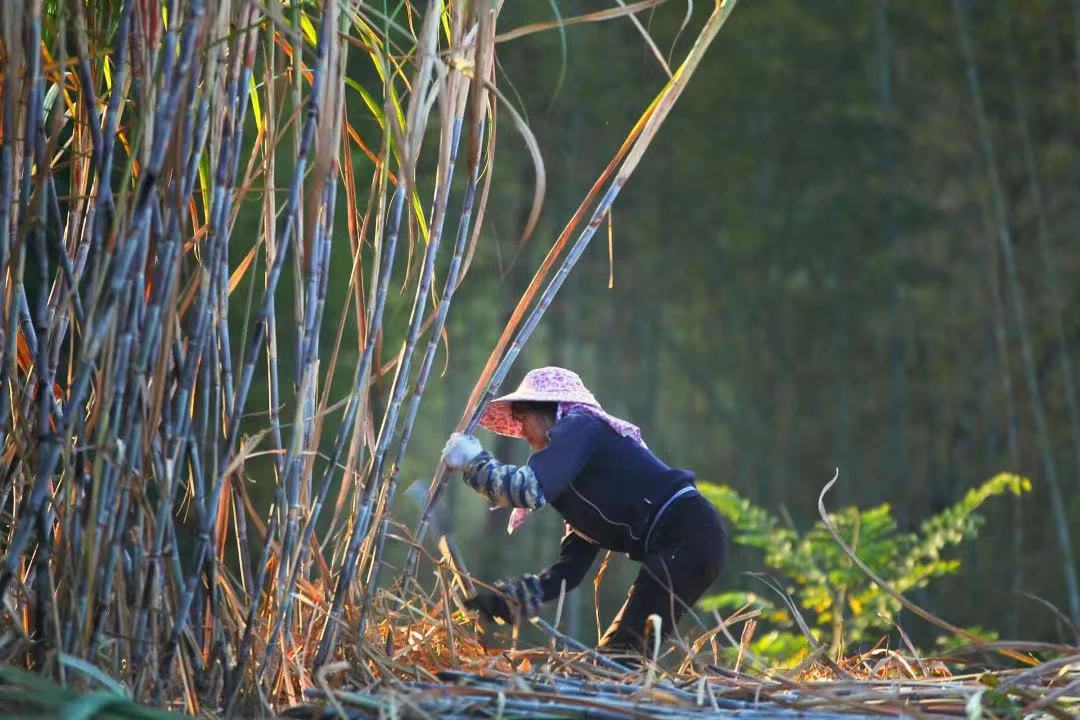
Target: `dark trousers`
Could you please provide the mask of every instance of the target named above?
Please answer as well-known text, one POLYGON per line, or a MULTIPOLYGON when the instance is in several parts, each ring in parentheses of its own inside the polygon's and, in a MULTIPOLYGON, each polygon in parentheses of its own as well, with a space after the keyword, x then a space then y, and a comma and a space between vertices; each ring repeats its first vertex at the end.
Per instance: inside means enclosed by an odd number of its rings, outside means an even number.
POLYGON ((639 653, 646 650, 645 639, 652 631, 646 628, 648 616, 656 613, 661 619, 662 638, 669 636, 689 606, 698 600, 721 573, 725 563, 727 551, 727 539, 719 513, 701 494, 694 493, 676 500, 658 519, 638 576, 630 588, 626 601, 600 641, 599 650, 609 653, 639 653))

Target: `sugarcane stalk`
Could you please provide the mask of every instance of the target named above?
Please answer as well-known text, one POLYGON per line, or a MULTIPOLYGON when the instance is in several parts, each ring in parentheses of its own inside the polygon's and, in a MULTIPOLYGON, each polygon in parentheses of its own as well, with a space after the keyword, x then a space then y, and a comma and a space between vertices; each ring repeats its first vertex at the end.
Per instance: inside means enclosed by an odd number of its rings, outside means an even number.
MULTIPOLYGON (((392 266, 406 193, 403 184, 398 187, 393 197, 390 222, 384 250, 385 259, 382 264, 382 272, 378 287, 372 321, 368 328, 368 335, 360 365, 366 370, 362 375, 358 366, 357 379, 364 380, 370 367, 372 354, 381 326, 382 315, 390 273, 392 266)), ((324 663, 336 636, 335 620, 340 614, 347 585, 341 582, 348 565, 346 561, 339 577, 333 600, 324 629, 315 661, 316 668, 324 663)), ((350 546, 354 542, 350 539, 350 546)))
MULTIPOLYGON (((389 525, 388 512, 394 498, 399 471, 406 452, 430 371, 433 365, 448 313, 458 285, 464 252, 468 240, 474 200, 479 179, 479 154, 470 158, 470 178, 466 190, 456 240, 446 281, 444 294, 429 335, 429 339, 414 388, 397 452, 388 482, 387 494, 382 521, 376 538, 367 589, 362 598, 357 635, 363 638, 368 609, 374 592, 377 587, 382 554, 389 525)), ((461 119, 455 120, 455 132, 459 132, 461 119)), ((482 125, 476 132, 482 136, 482 125)))
MULTIPOLYGON (((51 173, 46 180, 49 196, 48 200, 50 220, 54 229, 51 249, 58 259, 61 273, 54 286, 54 291, 50 297, 49 315, 55 316, 62 327, 66 325, 68 315, 58 313, 61 303, 65 301, 72 304, 71 308, 76 320, 80 324, 85 323, 85 312, 78 294, 74 268, 63 242, 65 229, 59 206, 54 177, 51 173)), ((58 331, 50 334, 53 339, 50 358, 50 373, 55 377, 59 360, 60 344, 54 339, 63 332, 58 331)))
MULTIPOLYGON (((92 259, 96 257, 95 249, 102 246, 107 228, 113 224, 115 209, 111 182, 114 154, 114 146, 123 107, 125 60, 131 16, 135 4, 134 0, 125 0, 121 9, 121 15, 117 35, 115 39, 117 50, 116 63, 117 71, 106 111, 106 131, 101 135, 100 142, 101 153, 98 159, 99 184, 94 213, 94 231, 90 246, 92 259)), ((77 32, 77 45, 80 49, 80 68, 82 76, 81 88, 90 93, 93 87, 89 70, 89 60, 81 45, 84 32, 77 32)), ((81 10, 77 14, 77 26, 83 19, 81 10)), ((91 120, 95 128, 100 128, 93 116, 91 120)), ((98 113, 95 107, 92 114, 98 113)))
POLYGON ((323 220, 318 226, 311 247, 312 258, 308 265, 307 292, 305 304, 305 322, 300 334, 302 351, 297 367, 301 374, 297 419, 293 427, 293 437, 285 463, 287 471, 284 479, 287 497, 287 519, 282 544, 281 559, 278 575, 278 586, 284 586, 290 568, 288 560, 292 559, 295 539, 298 532, 301 509, 301 487, 303 468, 306 464, 299 449, 311 445, 312 429, 307 419, 315 416, 314 396, 315 392, 314 376, 318 366, 318 338, 322 307, 325 301, 325 287, 323 280, 328 271, 327 267, 330 229, 327 223, 333 220, 333 198, 336 183, 332 178, 324 184, 322 207, 326 208, 323 220), (323 287, 323 297, 319 299, 320 287, 323 287))
MULTIPOLYGON (((210 347, 215 360, 211 364, 210 416, 213 420, 212 441, 202 447, 210 452, 212 477, 220 479, 222 471, 221 433, 217 427, 222 414, 221 399, 232 397, 231 351, 228 338, 228 261, 231 232, 230 222, 232 203, 238 170, 243 131, 248 105, 243 99, 247 95, 254 59, 254 33, 248 30, 239 36, 230 55, 233 61, 225 94, 227 109, 224 115, 220 156, 216 176, 207 244, 216 239, 220 247, 211 254, 210 272, 216 276, 211 286, 212 304, 216 305, 214 337, 216 341, 210 347)), ((202 569, 207 581, 200 589, 199 610, 193 617, 201 617, 203 596, 212 606, 217 594, 217 563, 210 561, 202 569)), ((203 509, 203 518, 215 519, 222 500, 221 492, 216 492, 211 500, 216 506, 203 509)), ((239 18, 241 27, 249 26, 254 11, 250 9, 239 18)), ((232 487, 233 479, 218 480, 232 487)), ((216 623, 217 613, 210 615, 216 623)), ((240 560, 244 563, 243 553, 240 560)))
MULTIPOLYGON (((116 516, 116 529, 112 536, 102 573, 102 580, 100 585, 99 598, 91 625, 90 637, 85 646, 85 655, 88 660, 92 660, 96 652, 103 630, 106 616, 111 604, 113 584, 120 552, 120 545, 126 530, 129 516, 128 510, 130 498, 130 484, 125 482, 116 516)), ((85 605, 87 601, 84 597, 81 604, 85 605)))
MULTIPOLYGON (((127 238, 110 270, 108 283, 99 284, 94 291, 94 300, 88 304, 98 315, 87 333, 83 346, 84 350, 76 380, 72 387, 60 437, 71 437, 71 431, 78 420, 83 400, 88 390, 93 367, 115 314, 117 300, 129 279, 128 270, 137 250, 146 239, 147 217, 152 192, 159 178, 167 144, 163 142, 151 150, 150 159, 141 176, 140 188, 127 238)), ((0 568, 0 595, 6 592, 32 531, 32 525, 46 498, 48 483, 59 461, 63 443, 46 443, 41 453, 37 476, 27 502, 27 511, 16 528, 0 568)), ((182 86, 190 65, 198 22, 203 13, 203 0, 194 0, 189 7, 174 78, 170 78, 173 88, 182 86)), ((159 124, 170 128, 175 120, 177 96, 175 91, 166 95, 156 114, 159 124)))
POLYGON ((158 597, 157 586, 163 546, 177 488, 177 475, 189 441, 189 416, 187 412, 187 399, 194 382, 199 363, 210 334, 211 308, 207 300, 210 294, 209 281, 205 270, 203 276, 205 282, 198 324, 185 360, 177 395, 177 400, 174 405, 179 424, 167 438, 168 443, 166 464, 163 475, 159 476, 162 496, 158 506, 154 525, 155 531, 140 605, 136 615, 134 635, 136 642, 134 659, 139 666, 147 654, 149 640, 146 629, 150 608, 158 597))
MULTIPOLYGON (((47 193, 44 179, 47 175, 44 145, 44 120, 38 107, 29 112, 26 129, 27 163, 31 159, 40 170, 36 175, 36 206, 28 240, 32 244, 38 278, 38 292, 34 332, 41 341, 37 342, 34 373, 36 377, 36 431, 39 457, 47 453, 50 445, 59 442, 52 432, 51 398, 54 385, 48 371, 48 303, 49 267, 45 236, 47 221, 47 193)), ((38 543, 35 561, 34 582, 36 592, 35 613, 36 638, 34 653, 37 667, 44 667, 51 640, 48 620, 53 599, 50 580, 52 554, 52 515, 48 506, 43 504, 38 507, 35 519, 37 527, 38 543)), ((40 104, 42 84, 40 54, 37 49, 41 42, 41 2, 33 4, 29 47, 34 48, 29 102, 40 104)), ((23 189, 26 194, 33 183, 27 181, 31 175, 27 171, 24 175, 23 189)), ((50 482, 38 476, 37 483, 50 482)), ((23 293, 22 302, 27 300, 23 293)))
MULTIPOLYGON (((173 419, 166 419, 163 430, 166 458, 156 473, 162 495, 162 505, 155 524, 156 531, 150 555, 150 565, 144 580, 143 600, 136 614, 134 637, 143 644, 149 604, 156 595, 156 586, 167 518, 171 510, 177 484, 175 477, 187 447, 188 398, 194 386, 199 365, 210 330, 211 311, 207 302, 210 293, 208 276, 204 273, 200 288, 199 312, 187 353, 180 360, 180 370, 175 397, 173 419), (178 418, 179 425, 172 424, 178 418)), ((148 320, 155 320, 169 292, 170 279, 175 275, 172 260, 179 243, 175 236, 179 229, 174 225, 162 253, 164 260, 159 266, 156 275, 155 289, 160 288, 159 296, 153 299, 147 314, 148 320)), ((137 378, 145 376, 154 354, 153 344, 148 342, 142 346, 137 378)), ((197 509, 202 512, 202 503, 196 502, 197 509)), ((110 598, 103 596, 102 601, 107 604, 110 598)), ((98 612, 104 613, 107 606, 98 612)))
POLYGON ((237 653, 236 665, 226 677, 222 693, 223 716, 229 718, 238 695, 251 653, 257 615, 261 607, 266 581, 268 577, 267 569, 279 515, 274 507, 271 507, 268 517, 266 538, 261 555, 256 578, 253 583, 253 589, 237 653))
MULTIPOLYGON (((337 438, 330 462, 325 471, 317 495, 312 500, 319 510, 314 512, 304 528, 300 542, 296 549, 294 558, 290 543, 283 541, 280 555, 281 559, 278 577, 282 592, 280 598, 278 615, 271 633, 264 666, 272 663, 278 635, 283 627, 288 627, 291 619, 292 600, 296 584, 303 569, 307 549, 314 531, 314 522, 322 505, 346 438, 355 419, 356 396, 352 396, 337 438)), ((335 182, 329 181, 325 184, 326 211, 319 229, 320 240, 314 244, 322 256, 322 274, 328 273, 330 236, 336 186, 335 182)), ((307 422, 300 422, 294 428, 294 442, 290 447, 290 462, 286 463, 290 470, 289 483, 298 483, 296 475, 300 473, 303 464, 293 449, 299 442, 310 443, 310 434, 306 430, 307 422), (303 430, 303 436, 298 435, 297 430, 303 430)), ((288 530, 294 536, 299 530, 299 518, 300 512, 299 489, 295 484, 292 488, 293 495, 289 497, 290 509, 287 516, 288 530)), ((316 349, 311 345, 305 378, 313 378, 317 366, 316 349)), ((321 297, 312 298, 311 304, 325 304, 325 284, 322 291, 316 290, 321 297)), ((358 378, 361 382, 367 371, 366 367, 358 367, 358 378)), ((305 397, 313 396, 313 389, 310 394, 305 386, 305 397)), ((316 318, 321 317, 321 306, 316 312, 316 318)), ((387 264, 388 274, 393 262, 387 264)), ((318 336, 317 320, 314 332, 318 336)))
MULTIPOLYGON (((15 124, 16 62, 22 59, 13 57, 14 7, 4 5, 0 10, 5 20, 3 31, 7 54, 5 71, 2 81, 2 108, 3 132, 0 141, 0 281, 5 289, 9 287, 12 231, 12 201, 14 193, 14 153, 13 142, 15 134, 12 130, 15 124)), ((5 292, 0 299, 0 313, 5 321, 0 323, 0 388, 6 388, 14 375, 17 336, 14 330, 14 306, 5 292), (12 307, 5 309, 2 302, 11 303, 12 307)), ((11 410, 9 392, 0 392, 0 447, 6 447, 8 421, 11 410)))
POLYGON ((250 388, 255 365, 266 337, 268 309, 273 304, 278 280, 287 256, 300 204, 301 187, 316 126, 319 121, 318 97, 326 64, 326 47, 331 30, 328 12, 324 16, 316 49, 317 61, 312 70, 312 90, 306 106, 306 114, 285 212, 282 221, 282 238, 268 276, 263 299, 256 317, 255 330, 246 350, 225 433, 226 440, 222 450, 222 457, 209 500, 207 518, 199 533, 191 574, 187 580, 177 605, 177 614, 158 669, 159 686, 170 670, 180 638, 185 629, 199 574, 212 543, 211 535, 226 478, 225 471, 238 443, 240 417, 250 388))

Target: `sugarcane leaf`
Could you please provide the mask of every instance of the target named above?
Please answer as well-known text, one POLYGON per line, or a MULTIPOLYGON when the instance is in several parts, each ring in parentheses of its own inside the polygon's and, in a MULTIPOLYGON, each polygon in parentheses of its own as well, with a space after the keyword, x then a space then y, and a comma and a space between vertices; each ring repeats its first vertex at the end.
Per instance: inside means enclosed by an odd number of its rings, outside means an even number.
POLYGON ((252 107, 253 114, 257 129, 260 134, 263 132, 264 128, 260 103, 254 77, 253 75, 249 77, 249 95, 252 107))
POLYGON ((230 276, 228 286, 229 294, 233 293, 253 263, 257 254, 260 244, 255 244, 249 250, 230 276))
POLYGON ((313 24, 306 13, 301 13, 300 20, 302 33, 306 41, 313 46, 317 43, 317 39, 316 31, 313 24))
POLYGON ((360 96, 366 106, 378 123, 380 127, 384 127, 384 119, 381 106, 375 100, 369 91, 352 78, 346 77, 344 81, 347 87, 354 89, 360 96))
POLYGON ((59 687, 54 683, 37 674, 11 666, 0 666, 0 691, 5 697, 14 692, 20 692, 23 687, 30 690, 43 701, 58 703, 78 694, 65 688, 59 687))
POLYGON ((130 698, 130 693, 128 689, 97 667, 82 659, 66 653, 59 653, 59 659, 62 665, 73 669, 96 680, 113 692, 123 697, 130 698))
POLYGON ((65 705, 59 710, 60 716, 68 720, 89 720, 96 717, 102 711, 111 706, 125 704, 130 702, 125 698, 112 692, 102 691, 85 695, 65 705))
POLYGON ((668 0, 641 0, 622 7, 608 8, 564 19, 557 15, 558 20, 532 23, 496 35, 495 42, 502 43, 535 33, 556 29, 564 32, 565 27, 582 23, 597 22, 621 17, 639 12, 662 4, 668 0))

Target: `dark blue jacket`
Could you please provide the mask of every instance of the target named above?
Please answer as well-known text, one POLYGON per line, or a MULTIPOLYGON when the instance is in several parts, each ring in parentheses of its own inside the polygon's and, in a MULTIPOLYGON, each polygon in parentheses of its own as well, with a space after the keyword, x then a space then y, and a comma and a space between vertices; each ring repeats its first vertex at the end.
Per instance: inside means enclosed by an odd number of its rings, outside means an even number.
POLYGON ((693 484, 694 474, 686 470, 669 467, 644 446, 632 439, 620 435, 601 419, 586 413, 570 413, 550 428, 548 446, 530 456, 528 463, 537 477, 547 502, 560 512, 572 530, 600 547, 629 554, 632 559, 640 560, 645 553, 645 541, 655 512, 678 490, 693 484))

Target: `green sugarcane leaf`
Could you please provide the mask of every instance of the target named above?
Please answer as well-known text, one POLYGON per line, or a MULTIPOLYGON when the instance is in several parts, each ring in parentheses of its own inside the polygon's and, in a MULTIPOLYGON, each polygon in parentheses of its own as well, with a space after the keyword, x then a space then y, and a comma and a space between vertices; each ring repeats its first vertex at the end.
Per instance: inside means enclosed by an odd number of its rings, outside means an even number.
POLYGON ((130 698, 131 695, 128 689, 97 667, 77 657, 64 653, 60 653, 59 658, 62 665, 76 670, 96 680, 114 693, 125 698, 130 698))
POLYGON ((361 97, 364 103, 381 128, 384 124, 384 120, 381 106, 377 103, 372 95, 366 89, 353 79, 346 77, 345 82, 346 86, 355 90, 361 97))
POLYGON ((63 706, 63 702, 58 702, 58 698, 48 698, 47 694, 40 691, 25 689, 0 688, 0 708, 9 709, 13 707, 25 707, 37 713, 45 713, 54 717, 57 709, 63 706))
POLYGON ((261 108, 258 96, 257 87, 253 76, 249 76, 249 95, 257 130, 261 133, 263 130, 263 125, 261 108))
POLYGON ((301 26, 301 30, 305 39, 310 45, 315 46, 317 42, 317 34, 313 24, 306 14, 302 13, 300 17, 301 26))
POLYGON ((34 673, 11 666, 0 666, 0 693, 5 697, 10 697, 24 689, 31 691, 35 695, 35 702, 42 702, 42 698, 50 698, 53 703, 60 703, 77 696, 77 693, 58 686, 54 683, 34 673))
POLYGON ((60 708, 60 715, 67 720, 90 720, 98 715, 102 711, 110 706, 127 704, 128 700, 112 692, 103 691, 85 695, 60 708))

